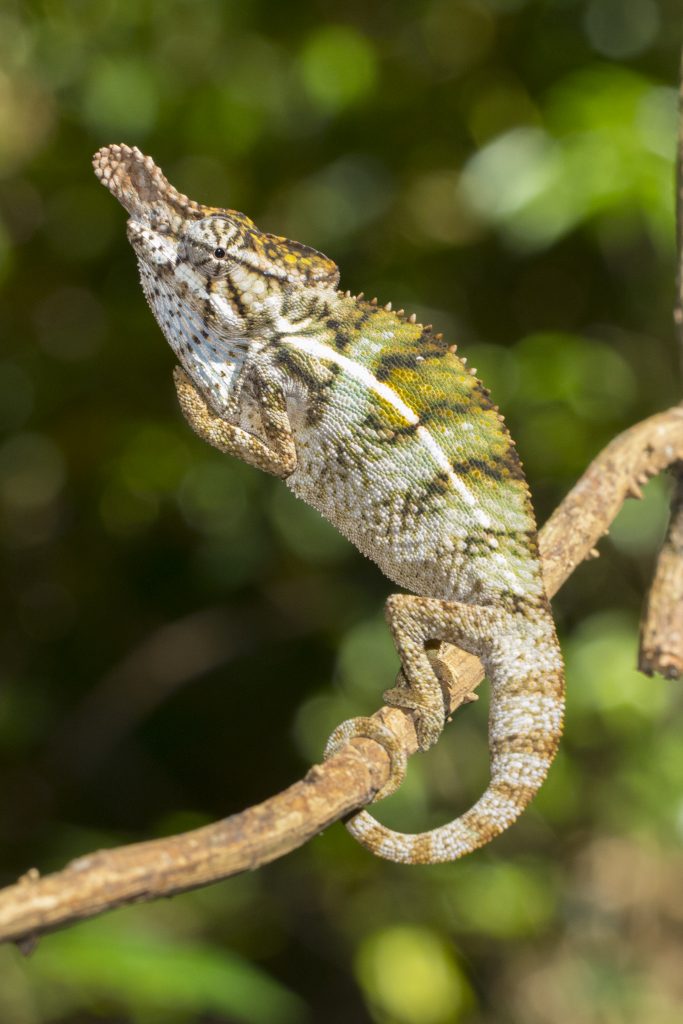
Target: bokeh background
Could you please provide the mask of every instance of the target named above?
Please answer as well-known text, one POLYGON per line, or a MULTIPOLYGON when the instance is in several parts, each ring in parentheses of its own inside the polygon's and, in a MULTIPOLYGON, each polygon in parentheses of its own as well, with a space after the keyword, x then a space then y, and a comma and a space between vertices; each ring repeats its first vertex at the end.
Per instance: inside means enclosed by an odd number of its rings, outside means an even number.
MULTIPOLYGON (((313 244, 341 264, 343 285, 407 308, 457 342, 494 392, 516 436, 542 521, 614 433, 681 398, 671 318, 674 291, 673 182, 680 10, 676 0, 418 0, 388 2, 160 0, 3 0, 0 10, 0 422, 0 484, 2 575, 0 730, 0 878, 8 884, 32 865, 46 872, 91 849, 172 833, 242 809, 300 778, 340 719, 375 709, 398 664, 381 617, 388 582, 282 485, 201 445, 179 415, 171 382, 172 357, 142 298, 121 210, 90 173, 90 154, 102 144, 125 141, 153 154, 176 185, 197 199, 247 211, 261 227, 313 244)), ((634 672, 640 606, 666 520, 667 483, 654 480, 643 502, 630 502, 601 546, 601 558, 582 567, 554 602, 568 669, 568 720, 562 751, 542 794, 513 830, 459 864, 413 870, 372 859, 338 825, 276 865, 167 902, 130 908, 44 939, 28 960, 13 948, 0 948, 0 1020, 5 1024, 378 1022, 382 1024, 643 1024, 673 1024, 683 1018, 683 703, 680 686, 634 672)), ((486 700, 460 711, 435 750, 412 761, 406 786, 380 810, 387 823, 410 829, 434 826, 465 808, 486 780, 486 700)))

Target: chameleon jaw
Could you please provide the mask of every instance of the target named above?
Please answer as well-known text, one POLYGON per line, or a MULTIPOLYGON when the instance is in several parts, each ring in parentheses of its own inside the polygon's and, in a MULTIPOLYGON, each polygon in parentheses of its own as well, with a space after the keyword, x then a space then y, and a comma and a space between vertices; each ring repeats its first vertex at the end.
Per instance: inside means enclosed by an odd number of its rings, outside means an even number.
POLYGON ((127 223, 127 237, 138 258, 151 265, 155 265, 158 269, 163 268, 173 269, 177 261, 177 243, 173 237, 166 237, 168 233, 161 226, 151 227, 131 217, 127 223))

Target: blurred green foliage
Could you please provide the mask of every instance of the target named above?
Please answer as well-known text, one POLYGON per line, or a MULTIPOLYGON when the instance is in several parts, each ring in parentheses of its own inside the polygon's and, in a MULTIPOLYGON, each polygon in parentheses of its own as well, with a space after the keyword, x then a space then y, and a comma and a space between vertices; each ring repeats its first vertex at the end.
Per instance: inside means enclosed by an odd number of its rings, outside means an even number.
MULTIPOLYGON (((380 615, 389 586, 376 570, 279 484, 202 446, 179 417, 169 376, 173 360, 142 299, 121 211, 91 175, 90 155, 102 144, 125 140, 153 154, 176 185, 205 202, 244 209, 263 227, 316 245, 341 264, 343 284, 411 309, 457 342, 493 389, 518 442, 542 521, 596 452, 623 427, 681 398, 671 321, 674 269, 672 175, 680 11, 675 0, 406 0, 389 4, 215 0, 5 0, 0 8, 0 497, 3 588, 0 711, 0 874, 6 883, 34 864, 47 871, 92 848, 186 829, 247 806, 298 778, 341 718, 374 709, 398 664, 380 615)), ((280 863, 166 904, 135 907, 42 940, 31 959, 0 949, 0 1020, 5 1024, 370 1021, 386 1024, 573 1024, 577 1021, 672 1024, 681 1020, 683 777, 680 687, 634 672, 638 610, 666 520, 667 486, 659 480, 621 514, 597 561, 582 567, 554 602, 568 663, 568 720, 563 750, 539 798, 514 829, 488 848, 456 865, 411 870, 373 860, 336 827, 280 863)), ((435 750, 412 762, 407 784, 380 811, 389 824, 416 829, 442 822, 467 805, 487 777, 484 700, 463 710, 435 750)))

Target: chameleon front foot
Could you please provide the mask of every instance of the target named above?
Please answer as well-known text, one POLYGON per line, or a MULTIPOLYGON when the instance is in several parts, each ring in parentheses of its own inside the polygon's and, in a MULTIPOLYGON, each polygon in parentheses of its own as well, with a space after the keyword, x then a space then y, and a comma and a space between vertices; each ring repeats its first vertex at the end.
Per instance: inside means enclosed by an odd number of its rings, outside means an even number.
POLYGON ((324 752, 324 760, 328 759, 336 753, 353 738, 364 738, 374 740, 384 748, 390 760, 390 775, 388 780, 375 796, 373 802, 383 799, 393 793, 402 784, 406 773, 407 755, 393 732, 376 719, 368 717, 356 717, 342 722, 329 737, 324 752))

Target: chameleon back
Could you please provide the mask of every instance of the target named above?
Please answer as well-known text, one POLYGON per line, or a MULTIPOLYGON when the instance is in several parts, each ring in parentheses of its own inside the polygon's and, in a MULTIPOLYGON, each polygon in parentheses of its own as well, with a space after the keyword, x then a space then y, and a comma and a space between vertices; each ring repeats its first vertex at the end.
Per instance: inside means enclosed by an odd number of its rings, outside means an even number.
POLYGON ((525 593, 541 593, 534 536, 535 526, 529 496, 518 456, 503 422, 484 387, 440 337, 392 311, 337 294, 317 331, 283 334, 275 341, 273 358, 288 378, 292 400, 291 420, 299 454, 298 468, 286 481, 293 491, 324 514, 392 579, 413 592, 478 603, 521 599, 525 593))

